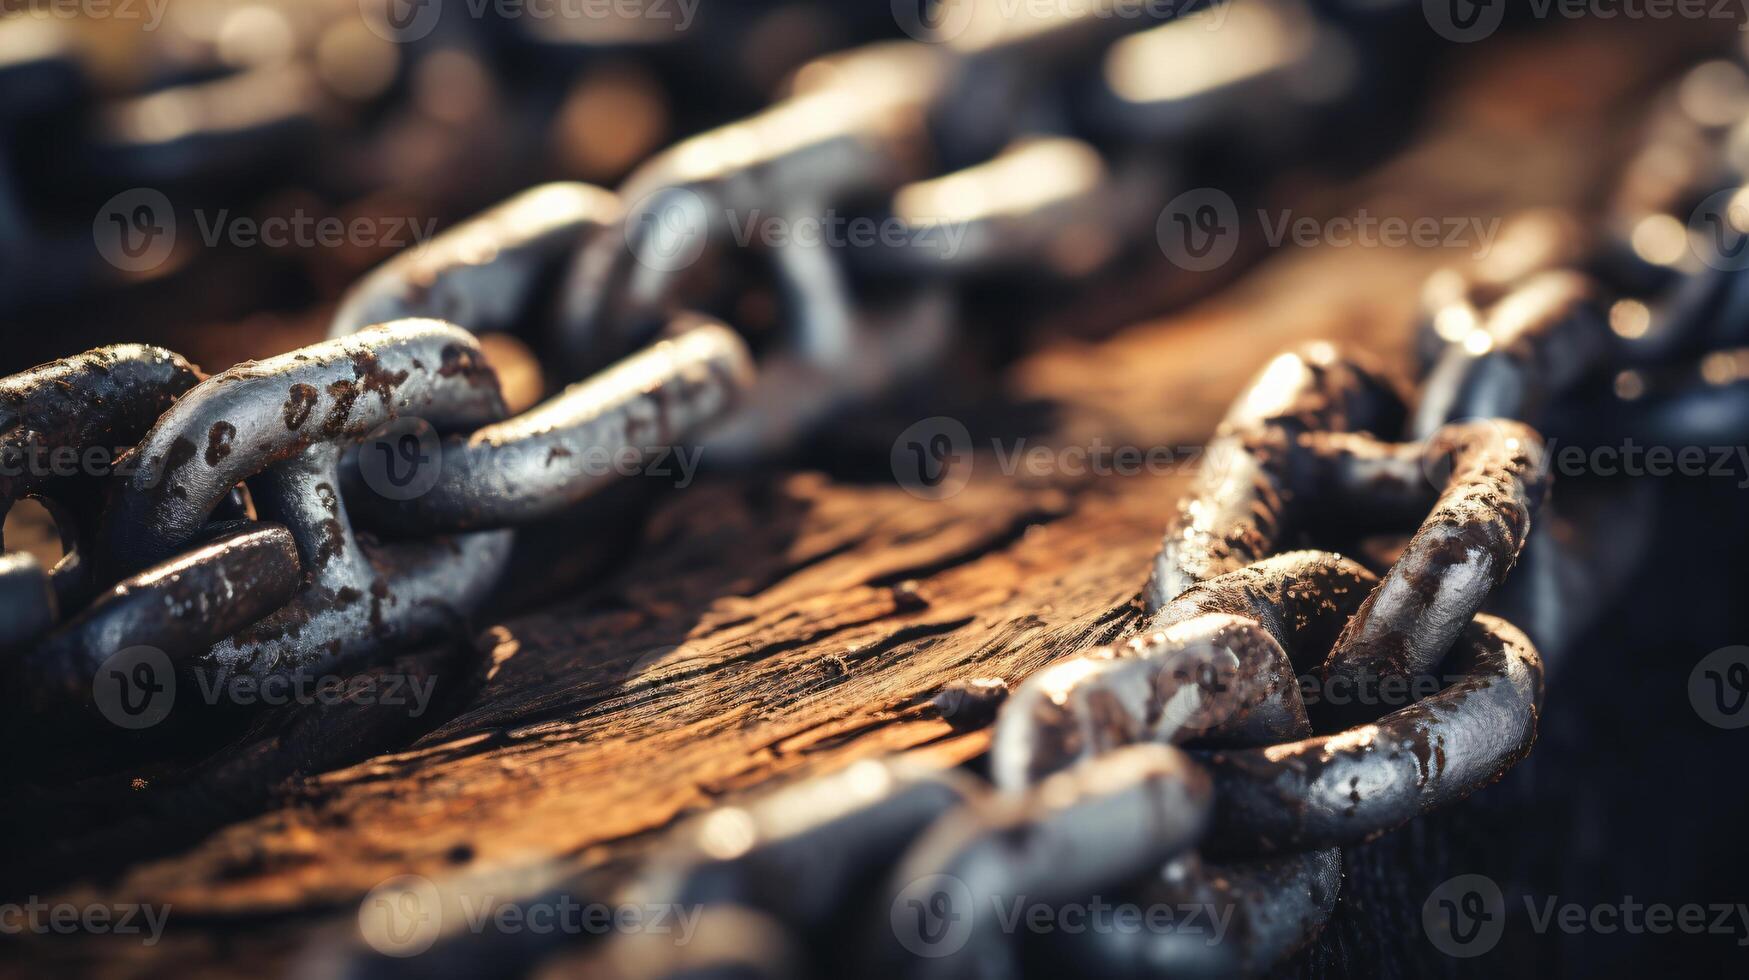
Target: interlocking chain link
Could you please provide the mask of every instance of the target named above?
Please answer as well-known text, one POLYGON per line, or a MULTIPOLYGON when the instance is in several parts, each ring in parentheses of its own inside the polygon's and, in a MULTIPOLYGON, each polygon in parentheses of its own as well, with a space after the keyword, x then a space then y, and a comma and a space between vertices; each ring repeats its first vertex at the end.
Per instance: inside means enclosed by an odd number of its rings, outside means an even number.
MULTIPOLYGON (((1391 12, 1273 0, 1241 6, 1219 43, 1280 42, 1210 84, 1172 74, 1202 11, 1160 26, 1092 4, 1077 17, 995 22, 941 44, 879 44, 807 65, 789 97, 756 117, 686 140, 648 161, 616 193, 572 183, 536 188, 383 265, 343 299, 326 342, 205 377, 170 352, 108 347, 0 381, 0 453, 129 448, 107 479, 0 478, 0 501, 45 497, 69 530, 70 556, 51 571, 18 554, 0 558, 0 610, 11 694, 45 717, 90 704, 92 677, 119 647, 144 644, 219 680, 341 668, 463 627, 504 576, 514 530, 571 509, 607 481, 573 461, 591 448, 645 460, 660 447, 707 438, 729 455, 777 448, 941 360, 950 343, 952 287, 999 270, 1082 284, 1145 241, 1189 142, 1243 111, 1284 125, 1332 111, 1369 69, 1359 37, 1391 12), (950 224, 968 233, 966 250, 878 250, 848 255, 797 243, 752 246, 759 283, 781 297, 778 336, 748 338, 702 312, 746 297, 733 225, 747 215, 819 221, 839 208, 891 215, 919 242, 950 224), (584 380, 512 419, 474 333, 511 330, 551 318, 560 357, 584 380), (421 492, 398 497, 372 482, 371 439, 392 426, 415 441, 421 492), (1061 249, 1063 223, 1083 234, 1073 256, 1061 249), (1308 77, 1338 78, 1337 90, 1304 90, 1308 77)), ((677 832, 628 888, 643 903, 702 904, 740 944, 655 948, 650 936, 615 938, 612 953, 634 973, 683 972, 707 955, 765 973, 827 937, 848 937, 905 975, 1015 975, 1024 956, 1131 972, 1258 973, 1315 937, 1340 895, 1341 851, 1496 781, 1531 749, 1543 694, 1544 659, 1580 626, 1619 575, 1580 572, 1554 525, 1542 426, 1601 434, 1742 431, 1749 400, 1717 365, 1742 338, 1746 227, 1736 219, 1741 140, 1670 105, 1650 143, 1689 164, 1674 181, 1631 173, 1609 222, 1593 234, 1539 215, 1517 229, 1537 241, 1505 267, 1436 278, 1418 344, 1427 373, 1411 406, 1382 371, 1320 342, 1276 358, 1226 415, 1192 497, 1178 510, 1141 597, 1145 621, 1125 642, 1072 655, 1024 680, 995 715, 987 780, 876 761, 705 816, 677 832), (943 882, 974 912, 1005 896, 1063 903, 1102 893, 1226 909, 1238 923, 1227 944, 1195 948, 1179 933, 1063 935, 1039 950, 975 913, 949 954, 905 942, 904 915, 937 914, 943 882), (1363 535, 1413 534, 1381 574, 1329 550, 1363 535), (1322 691, 1434 688, 1402 701, 1307 701, 1306 678, 1322 691), (1689 212, 1703 219, 1691 250, 1646 245, 1689 212), (1523 631, 1496 612, 1527 610, 1523 631)))
POLYGON ((65 359, 0 381, 0 460, 6 464, 0 478, 0 518, 22 497, 38 497, 57 512, 67 554, 54 569, 46 571, 26 555, 7 555, 0 569, 0 610, 6 623, 0 648, 9 650, 37 639, 56 619, 56 609, 76 609, 90 596, 96 518, 102 501, 91 480, 77 479, 78 461, 95 457, 105 463, 138 441, 175 398, 195 385, 196 373, 185 360, 165 350, 137 345, 119 345, 65 359), (54 467, 53 455, 76 457, 72 467, 54 467))

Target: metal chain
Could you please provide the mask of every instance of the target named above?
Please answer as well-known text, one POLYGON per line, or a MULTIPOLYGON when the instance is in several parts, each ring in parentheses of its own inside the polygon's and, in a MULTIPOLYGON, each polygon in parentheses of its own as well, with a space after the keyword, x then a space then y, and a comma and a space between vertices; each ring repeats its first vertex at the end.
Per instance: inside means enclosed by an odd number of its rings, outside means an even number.
MULTIPOLYGON (((414 192, 444 208, 465 206, 480 178, 493 178, 554 133, 575 140, 561 125, 564 85, 598 81, 622 52, 639 56, 638 84, 661 116, 664 90, 688 89, 686 104, 671 107, 677 123, 713 117, 761 96, 771 83, 736 58, 770 56, 780 64, 831 43, 874 36, 892 21, 886 9, 817 9, 800 25, 782 0, 741 0, 686 9, 686 22, 651 32, 649 18, 520 16, 521 5, 402 5, 400 0, 262 0, 243 9, 211 0, 180 0, 173 4, 121 6, 79 23, 34 4, 11 4, 0 18, 0 86, 9 96, 0 111, 0 227, 18 248, 0 274, 0 309, 69 299, 124 284, 113 268, 93 260, 87 221, 67 225, 65 214, 87 215, 111 194, 131 202, 121 218, 133 221, 140 189, 166 190, 181 200, 254 201, 287 188, 331 198, 414 192), (713 73, 714 85, 696 85, 700 73, 713 73)), ((671 0, 649 0, 641 5, 657 16, 678 13, 671 0)), ((640 140, 660 138, 659 121, 648 135, 604 141, 636 150, 640 140)))
MULTIPOLYGON (((1746 281, 1733 263, 1749 240, 1737 203, 1743 167, 1706 165, 1724 153, 1725 127, 1704 127, 1669 106, 1648 152, 1667 151, 1671 131, 1690 138, 1688 175, 1608 222, 1597 243, 1545 242, 1509 270, 1431 281, 1421 396, 1410 412, 1378 371, 1321 343, 1276 358, 1237 401, 1210 446, 1210 467, 1168 531, 1142 599, 1150 618, 1134 638, 1059 661, 1024 681, 994 714, 987 786, 964 774, 901 775, 902 763, 868 763, 706 815, 678 830, 621 896, 638 903, 687 902, 739 927, 741 939, 691 951, 650 936, 612 938, 605 961, 628 976, 669 976, 707 967, 783 976, 828 937, 856 936, 884 971, 933 976, 1016 976, 1060 968, 1120 976, 1258 974, 1312 940, 1340 893, 1343 847, 1369 840, 1496 781, 1531 750, 1541 706, 1545 665, 1537 647, 1560 652, 1621 583, 1641 541, 1611 515, 1625 510, 1643 524, 1644 496, 1631 490, 1573 539, 1547 530, 1571 518, 1543 505, 1549 482, 1542 436, 1527 424, 1576 415, 1594 439, 1638 432, 1681 442, 1749 429, 1749 385, 1741 382, 1730 314, 1746 281), (994 920, 992 898, 1072 903, 1094 896, 1220 911, 1235 923, 1219 945, 1191 929, 1014 935, 994 920), (1337 553, 1276 550, 1315 531, 1353 537, 1402 529, 1421 524, 1383 578, 1337 553), (1714 231, 1678 256, 1634 240, 1687 214, 1714 231), (1387 692, 1367 705, 1304 700, 1306 678, 1318 689, 1387 692), (1537 639, 1482 608, 1524 609, 1537 639)), ((985 715, 1006 686, 983 680, 952 686, 936 704, 985 715)), ((1548 214, 1532 214, 1517 229, 1551 226, 1548 214)))
MULTIPOLYGON (((949 344, 950 286, 1016 267, 1074 284, 1117 262, 1145 238, 1187 140, 1247 106, 1265 105, 1275 121, 1314 116, 1359 84, 1369 13, 1277 0, 1248 6, 1223 39, 1266 31, 1273 57, 1199 89, 1169 69, 1200 12, 1157 26, 1092 5, 1078 17, 969 31, 947 44, 882 44, 808 65, 791 97, 755 117, 683 142, 641 167, 616 194, 574 184, 537 188, 382 266, 342 301, 329 341, 204 378, 174 355, 146 347, 105 348, 0 381, 0 452, 132 447, 109 480, 3 479, 0 501, 40 495, 61 507, 74 548, 53 571, 11 554, 0 562, 11 690, 43 715, 89 700, 92 672, 121 644, 160 647, 179 670, 255 676, 340 667, 453 630, 475 613, 507 566, 512 530, 574 506, 604 481, 566 460, 597 446, 638 455, 715 430, 725 453, 767 451, 939 361, 949 344), (782 301, 784 337, 756 344, 696 310, 747 288, 727 267, 737 215, 820 220, 840 207, 891 214, 917 237, 957 221, 973 245, 962 253, 878 250, 850 257, 796 243, 753 249, 782 301), (584 381, 511 420, 472 331, 507 330, 551 311, 561 356, 584 381), (402 499, 375 484, 364 440, 409 423, 426 489, 402 499), (1055 238, 1071 215, 1102 237, 1070 258, 1055 238), (1311 64, 1348 81, 1342 92, 1300 90, 1311 64), (1128 81, 1092 70, 1115 60, 1138 69, 1128 81)), ((753 943, 639 951, 647 937, 615 939, 613 952, 642 972, 680 971, 706 952, 761 971, 822 937, 856 934, 878 960, 913 975, 1013 975, 1023 950, 988 918, 972 919, 952 956, 907 945, 897 919, 869 933, 852 898, 873 893, 876 909, 933 913, 944 881, 974 910, 1003 895, 1059 901, 1130 892, 1222 905, 1238 917, 1232 943, 1194 950, 1176 935, 1070 937, 1039 955, 1126 972, 1259 972, 1316 936, 1340 893, 1341 851, 1494 782, 1531 749, 1543 692, 1543 650, 1559 650, 1587 616, 1514 625, 1485 608, 1539 608, 1572 574, 1565 548, 1551 536, 1542 426, 1605 418, 1607 438, 1636 427, 1685 434, 1749 420, 1749 397, 1708 367, 1740 337, 1746 280, 1733 263, 1749 229, 1717 205, 1709 253, 1650 249, 1644 239, 1715 198, 1730 205, 1743 174, 1722 129, 1672 110, 1653 142, 1682 144, 1693 165, 1682 181, 1628 189, 1599 245, 1550 247, 1497 278, 1443 286, 1420 345, 1432 367, 1411 407, 1378 370, 1318 343, 1274 360, 1223 421, 1196 493, 1174 520, 1142 596, 1149 620, 1134 638, 1056 662, 1017 687, 994 720, 989 781, 872 762, 686 827, 630 887, 647 901, 702 902, 753 943), (1329 551, 1288 551, 1313 535, 1399 533, 1419 527, 1383 576, 1329 551), (1306 674, 1326 691, 1437 688, 1392 711, 1304 700, 1306 674)))
POLYGON ((19 247, 0 278, 0 307, 62 298, 113 283, 113 270, 92 261, 88 227, 64 228, 35 206, 35 198, 101 198, 125 188, 170 187, 196 194, 208 182, 232 189, 257 187, 266 171, 282 174, 297 161, 299 149, 343 130, 347 122, 387 103, 399 56, 386 39, 368 51, 375 38, 361 33, 360 6, 347 0, 268 0, 245 17, 229 20, 223 39, 218 28, 226 12, 200 2, 116 10, 116 24, 138 19, 138 38, 94 27, 82 32, 62 17, 10 11, 0 22, 0 44, 9 54, 0 64, 0 85, 9 95, 0 122, 0 226, 19 247), (322 69, 324 43, 331 52, 343 42, 370 67, 350 78, 322 69), (37 194, 45 165, 31 153, 46 157, 54 183, 51 194, 37 194))
MULTIPOLYGON (((950 348, 950 286, 1001 270, 1040 269, 1065 282, 1083 279, 1152 238, 1146 221, 1171 185, 1162 166, 1199 123, 1267 91, 1291 104, 1285 79, 1320 66, 1351 80, 1355 47, 1296 0, 1270 0, 1221 33, 1231 39, 1282 34, 1299 42, 1209 87, 1159 69, 1141 76, 1171 90, 1122 92, 1086 77, 1125 44, 1132 62, 1182 47, 1202 13, 1156 27, 1169 11, 1121 17, 1104 2, 1066 18, 995 20, 944 43, 890 42, 823 59, 800 70, 793 94, 762 114, 680 143, 634 172, 618 195, 577 183, 537 187, 382 265, 340 301, 328 342, 217 374, 190 390, 146 432, 100 508, 73 525, 97 537, 98 574, 115 585, 72 631, 144 614, 137 598, 246 507, 232 491, 246 482, 256 517, 284 527, 296 544, 303 580, 292 598, 263 617, 264 596, 283 592, 276 565, 209 597, 208 633, 171 618, 143 628, 178 671, 206 671, 215 680, 335 668, 457 628, 479 609, 506 566, 510 529, 563 513, 609 480, 584 464, 586 453, 648 457, 662 447, 707 435, 712 460, 752 459, 792 444, 844 408, 874 398, 939 363, 950 348), (515 419, 505 419, 496 379, 469 333, 511 329, 553 312, 561 356, 588 378, 515 419), (691 309, 709 298, 700 281, 732 279, 726 263, 737 250, 767 259, 768 283, 783 299, 784 337, 760 343, 759 370, 743 337, 691 309), (889 215, 915 245, 876 249, 736 242, 734 222, 768 216, 795 222, 828 220, 837 207, 889 215), (1080 251, 1098 261, 1067 262, 1053 244, 1069 214, 1127 219, 1081 225, 1105 236, 1080 251), (372 474, 397 454, 411 467, 388 487, 372 474), (962 228, 972 245, 962 253, 940 246, 946 227, 962 228), (1196 119, 1153 118, 1165 100, 1196 119)), ((27 657, 16 685, 42 708, 47 692, 75 693, 62 635, 27 657)), ((7 593, 32 606, 31 563, 9 557, 7 593)), ((201 551, 215 579, 236 560, 234 548, 201 551)), ((57 618, 38 603, 20 618, 34 635, 57 618)), ((73 657, 80 671, 102 657, 73 657)))
POLYGON ((89 481, 57 476, 52 455, 72 456, 76 465, 58 468, 77 473, 77 460, 95 455, 102 462, 137 443, 175 398, 195 385, 197 374, 185 360, 165 350, 137 345, 119 345, 61 360, 0 381, 0 460, 6 464, 0 474, 0 518, 22 497, 40 498, 57 513, 67 555, 54 569, 46 571, 25 554, 8 554, 0 568, 0 608, 6 625, 0 648, 8 650, 34 642, 57 618, 57 609, 75 609, 90 597, 94 523, 100 502, 89 481))

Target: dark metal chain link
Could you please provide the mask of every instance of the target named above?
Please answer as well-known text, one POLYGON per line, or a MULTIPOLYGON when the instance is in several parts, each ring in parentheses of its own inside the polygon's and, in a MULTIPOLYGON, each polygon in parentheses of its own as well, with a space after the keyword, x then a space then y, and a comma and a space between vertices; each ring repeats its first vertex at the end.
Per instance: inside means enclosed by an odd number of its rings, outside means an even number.
MULTIPOLYGON (((1026 269, 1073 284, 1146 242, 1186 138, 1241 107, 1270 106, 1279 122, 1338 99, 1296 88, 1314 63, 1357 84, 1366 16, 1283 1, 1246 6, 1239 28, 1287 38, 1272 57, 1212 87, 1119 90, 1092 70, 1115 51, 1138 64, 1183 50, 1187 19, 1158 27, 1093 5, 1078 19, 1005 25, 944 44, 883 44, 810 64, 791 97, 753 118, 690 139, 651 159, 616 194, 576 184, 535 188, 381 267, 346 296, 326 342, 203 378, 173 354, 145 347, 108 347, 0 381, 0 452, 133 447, 108 481, 0 478, 0 501, 42 496, 65 512, 70 556, 51 571, 18 554, 0 560, 0 641, 15 665, 8 685, 43 715, 86 703, 97 664, 122 644, 165 649, 179 668, 230 676, 333 669, 455 629, 476 612, 507 566, 512 530, 572 507, 606 482, 572 460, 585 447, 647 455, 676 441, 711 438, 727 453, 769 450, 939 361, 948 347, 952 287, 994 270, 1026 269), (738 216, 820 220, 843 207, 892 216, 923 242, 932 224, 966 231, 966 251, 882 250, 850 256, 794 243, 752 250, 782 302, 783 336, 754 353, 746 338, 697 311, 725 278, 738 216), (585 380, 512 419, 473 333, 501 329, 553 310, 561 356, 585 380), (428 489, 402 500, 371 485, 360 442, 407 422, 433 441, 428 489), (1054 246, 1063 223, 1103 236, 1073 261, 1054 246)), ((905 974, 1014 975, 1023 952, 1126 972, 1258 973, 1316 936, 1340 893, 1341 851, 1494 782, 1530 750, 1543 693, 1544 657, 1562 648, 1608 591, 1632 549, 1575 583, 1572 550, 1554 537, 1543 427, 1591 434, 1740 432, 1749 398, 1708 366, 1739 342, 1746 280, 1732 263, 1748 231, 1725 201, 1698 250, 1659 251, 1644 240, 1738 185, 1728 132, 1671 109, 1653 145, 1680 144, 1695 166, 1669 185, 1627 187, 1609 226, 1579 246, 1559 240, 1495 279, 1440 280, 1421 345, 1430 369, 1412 406, 1376 368, 1320 343, 1275 359, 1220 425, 1202 481, 1173 523, 1143 594, 1148 622, 1128 641, 1064 659, 1021 683, 995 716, 988 782, 880 761, 707 816, 680 832, 630 887, 645 902, 703 903, 740 943, 639 951, 652 936, 613 941, 634 972, 678 972, 706 953, 760 971, 775 970, 776 951, 847 934, 905 974), (977 910, 1007 895, 1066 903, 1100 893, 1226 907, 1238 925, 1229 944, 1192 946, 1183 935, 1083 935, 1037 952, 981 916, 950 956, 910 946, 886 910, 931 910, 944 881, 977 910), (1329 690, 1413 689, 1439 674, 1435 691, 1397 708, 1305 701, 1303 677, 1329 690), (1383 575, 1323 549, 1369 534, 1414 532, 1383 575), (853 897, 872 894, 879 926, 871 936, 853 897)))

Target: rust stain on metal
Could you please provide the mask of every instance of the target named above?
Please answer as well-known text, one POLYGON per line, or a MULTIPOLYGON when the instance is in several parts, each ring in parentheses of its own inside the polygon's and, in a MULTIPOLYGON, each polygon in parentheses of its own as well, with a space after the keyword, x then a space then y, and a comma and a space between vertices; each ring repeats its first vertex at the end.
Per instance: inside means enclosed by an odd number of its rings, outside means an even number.
POLYGON ((301 428, 307 421, 312 413, 319 394, 314 386, 304 383, 298 383, 291 386, 283 411, 284 421, 288 430, 295 431, 301 428))

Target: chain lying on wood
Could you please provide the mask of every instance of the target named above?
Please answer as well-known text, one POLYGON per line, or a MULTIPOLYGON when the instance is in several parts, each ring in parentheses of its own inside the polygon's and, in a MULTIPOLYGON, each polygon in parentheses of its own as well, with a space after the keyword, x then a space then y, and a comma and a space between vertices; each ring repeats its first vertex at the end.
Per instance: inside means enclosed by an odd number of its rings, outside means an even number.
MULTIPOLYGON (((72 556, 51 571, 13 554, 0 562, 11 692, 45 715, 87 698, 97 665, 123 644, 161 648, 178 668, 226 677, 341 668, 465 624, 504 571, 511 531, 576 504, 603 481, 567 460, 584 448, 647 454, 710 429, 730 449, 771 448, 938 360, 946 348, 948 286, 992 270, 1020 268, 1079 282, 1144 239, 1165 190, 1168 150, 1260 89, 1280 116, 1308 64, 1337 58, 1354 84, 1353 24, 1285 1, 1247 9, 1239 26, 1296 38, 1243 78, 1192 92, 1144 72, 1128 86, 1086 80, 1103 60, 1143 67, 1183 48, 1185 22, 1156 26, 1094 10, 1065 23, 1012 25, 950 45, 884 45, 825 60, 803 72, 794 97, 751 120, 686 141, 649 162, 616 195, 575 184, 538 188, 383 266, 343 301, 328 342, 204 378, 167 351, 111 347, 0 381, 3 451, 134 447, 109 481, 6 480, 0 500, 43 495, 63 508, 72 556), (759 348, 703 314, 737 212, 818 219, 838 207, 872 207, 918 231, 957 221, 970 230, 970 251, 851 256, 788 243, 766 250, 787 336, 759 348), (472 332, 509 329, 556 310, 561 349, 586 380, 512 420, 472 332), (350 448, 391 424, 434 439, 430 488, 402 500, 371 485, 369 456, 350 448), (1066 215, 1096 215, 1094 261, 1066 261, 1052 237, 1066 215), (1074 135, 1038 138, 1036 118, 1057 115, 1074 135), (956 195, 985 205, 946 214, 929 206, 956 195)), ((1483 607, 1510 605, 1534 562, 1559 581, 1565 556, 1546 528, 1542 424, 1590 400, 1653 398, 1611 425, 1688 433, 1719 424, 1718 399, 1749 420, 1741 386, 1683 384, 1684 361, 1733 343, 1744 278, 1722 263, 1649 258, 1628 248, 1551 249, 1485 288, 1461 288, 1429 318, 1431 371, 1411 412, 1379 372, 1320 344, 1277 358, 1232 410, 1216 437, 1220 460, 1172 526, 1143 594, 1149 621, 1133 639, 1063 660, 1017 686, 994 720, 990 784, 878 762, 699 820, 632 885, 646 901, 699 902, 759 925, 746 964, 858 930, 877 958, 909 973, 1007 975, 1021 971, 1018 940, 976 915, 1003 896, 1067 902, 1098 892, 1222 906, 1238 924, 1227 945, 1193 948, 1179 934, 1056 936, 1039 961, 1099 962, 1125 972, 1260 972, 1316 935, 1340 893, 1341 848, 1379 835, 1496 780, 1530 749, 1542 698, 1542 649, 1560 647, 1584 617, 1522 631, 1483 607), (1383 575, 1327 551, 1285 551, 1315 532, 1402 533, 1420 527, 1383 575), (953 951, 904 941, 940 901, 917 882, 955 882, 971 916, 953 951), (1303 683, 1373 691, 1432 678, 1438 691, 1398 707, 1306 704, 1303 683), (1607 288, 1556 267, 1579 255, 1607 288), (852 899, 876 895, 873 935, 852 899)), ((643 937, 613 943, 633 972, 684 970, 685 950, 639 951, 643 937)), ((1697 186, 1632 199, 1633 220, 1683 213, 1697 186)), ((1714 259, 1734 253, 1746 232, 1721 210, 1714 259)))
MULTIPOLYGON (((1682 441, 1749 429, 1749 383, 1718 365, 1733 332, 1713 320, 1748 279, 1716 273, 1749 232, 1721 210, 1721 234, 1690 277, 1672 276, 1630 247, 1551 245, 1499 278, 1451 288, 1451 272, 1435 278, 1422 393, 1410 412, 1378 371, 1317 343, 1272 361, 1221 424, 1195 495, 1179 509, 1142 595, 1147 625, 1133 638, 1056 662, 1007 692, 996 678, 950 684, 935 705, 973 719, 998 701, 988 762, 992 786, 965 777, 917 802, 890 763, 867 763, 736 806, 715 809, 680 829, 622 895, 629 901, 694 903, 708 920, 738 923, 740 941, 690 951, 652 936, 613 938, 601 962, 626 976, 676 976, 705 967, 774 976, 840 957, 842 936, 857 936, 885 971, 934 976, 1042 976, 1059 967, 1123 976, 1259 974, 1317 936, 1340 895, 1343 847, 1369 840, 1496 781, 1531 750, 1543 699, 1545 662, 1537 647, 1559 653, 1620 585, 1642 539, 1599 517, 1575 539, 1548 531, 1569 516, 1545 504, 1551 476, 1539 425, 1564 417, 1611 420, 1579 430, 1595 438, 1647 431, 1682 441), (1090 897, 1207 910, 1234 923, 1220 943, 1195 930, 1090 930, 1029 936, 1000 927, 1002 899, 1077 903, 1090 897), (1420 525, 1383 576, 1329 551, 1276 551, 1318 532, 1345 541, 1420 525), (1483 608, 1524 610, 1533 636, 1483 608), (1554 268, 1583 261, 1588 275, 1554 268)), ((1664 210, 1631 215, 1621 226, 1663 221, 1719 187, 1663 187, 1664 210)), ((1632 487, 1610 508, 1642 524, 1644 497, 1632 487)), ((1744 172, 1733 168, 1709 178, 1734 183, 1744 172)))
POLYGON ((114 487, 103 527, 112 572, 129 575, 173 558, 199 535, 215 509, 237 485, 249 479, 256 510, 265 519, 284 524, 297 542, 307 581, 292 602, 202 656, 221 682, 237 672, 257 675, 346 663, 387 645, 419 642, 465 621, 501 571, 509 549, 508 533, 492 532, 366 548, 354 531, 339 489, 342 448, 403 414, 415 413, 441 430, 487 424, 504 415, 496 378, 484 364, 471 334, 433 321, 406 320, 372 329, 350 341, 333 341, 222 372, 193 389, 160 419, 137 449, 132 474, 114 487))
MULTIPOLYGON (((1318 69, 1357 85, 1357 45, 1337 42, 1345 28, 1314 16, 1296 0, 1272 0, 1221 33, 1226 38, 1287 36, 1301 41, 1212 86, 1148 63, 1206 25, 1114 14, 1104 3, 1065 19, 997 19, 946 43, 885 43, 823 59, 799 71, 793 94, 759 116, 682 142, 636 171, 618 195, 576 183, 537 187, 382 265, 342 299, 327 342, 197 380, 187 369, 175 408, 159 403, 111 440, 133 449, 101 500, 68 519, 84 545, 57 578, 96 574, 115 589, 28 658, 10 686, 47 711, 51 693, 77 694, 69 675, 103 661, 96 651, 55 664, 74 636, 110 636, 106 622, 129 622, 166 643, 174 667, 218 680, 348 668, 383 649, 421 642, 467 622, 502 575, 513 528, 561 514, 613 478, 589 463, 603 455, 640 464, 662 448, 705 437, 715 460, 745 457, 790 445, 846 406, 875 397, 938 363, 949 349, 950 285, 999 272, 1042 271, 1060 282, 1080 281, 1149 240, 1167 168, 1191 134, 1242 102, 1293 116, 1293 74, 1318 69), (517 418, 506 419, 496 379, 469 332, 514 330, 551 312, 564 358, 591 376, 517 418), (692 309, 710 300, 738 246, 762 258, 783 307, 783 337, 761 342, 757 375, 747 340, 692 309), (736 240, 740 220, 829 221, 837 211, 890 216, 924 247, 862 249, 736 240), (256 518, 282 526, 296 544, 303 582, 282 605, 278 563, 265 564, 259 580, 228 576, 241 544, 186 554, 252 508, 256 518), (154 583, 193 560, 219 589, 205 597, 211 635, 187 628, 185 609, 165 600, 162 623, 143 622, 154 583), (1051 246, 1066 215, 1081 223, 1085 262, 1051 246), (1120 55, 1138 85, 1088 77, 1120 55), (1079 120, 1075 135, 1033 136, 1038 119, 1079 120), (964 227, 968 251, 940 247, 947 227, 964 227)), ((0 595, 18 607, 19 645, 80 611, 92 589, 39 602, 43 574, 24 558, 8 557, 0 595)), ((54 434, 59 426, 96 423, 79 405, 39 406, 20 431, 54 434)))

